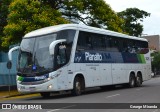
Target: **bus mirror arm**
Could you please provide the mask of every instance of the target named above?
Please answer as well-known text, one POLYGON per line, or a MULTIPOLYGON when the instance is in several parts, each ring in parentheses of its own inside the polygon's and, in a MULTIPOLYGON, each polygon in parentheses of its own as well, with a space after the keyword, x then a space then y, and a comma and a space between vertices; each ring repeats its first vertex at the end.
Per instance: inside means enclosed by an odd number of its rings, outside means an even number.
POLYGON ((57 44, 64 42, 66 42, 66 39, 60 39, 55 41, 54 41, 50 44, 49 49, 50 55, 54 55, 55 47, 57 44))
POLYGON ((11 48, 8 53, 8 58, 10 62, 12 59, 12 52, 19 49, 20 47, 21 46, 17 46, 12 48, 11 48))

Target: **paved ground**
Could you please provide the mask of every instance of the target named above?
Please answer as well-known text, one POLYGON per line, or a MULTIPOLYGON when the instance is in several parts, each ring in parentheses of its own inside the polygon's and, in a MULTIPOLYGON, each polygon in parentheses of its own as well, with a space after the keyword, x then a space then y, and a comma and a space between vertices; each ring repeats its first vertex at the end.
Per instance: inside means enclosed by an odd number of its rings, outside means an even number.
MULTIPOLYGON (((160 77, 155 77, 157 78, 152 78, 151 80, 144 82, 142 87, 132 88, 120 87, 114 88, 116 89, 111 89, 104 91, 103 91, 98 88, 94 88, 90 89, 84 94, 80 96, 76 97, 74 97, 69 94, 61 95, 57 95, 46 99, 41 97, 42 96, 38 95, 27 97, 16 98, 16 97, 8 99, 2 100, 0 101, 3 103, 20 103, 18 104, 27 103, 37 103, 42 104, 40 103, 45 103, 49 106, 51 106, 53 109, 39 110, 24 110, 22 111, 25 112, 33 112, 31 111, 38 112, 87 112, 160 112, 160 110, 155 108, 149 109, 120 109, 129 104, 132 104, 129 106, 133 106, 135 105, 133 104, 142 103, 137 106, 141 106, 145 103, 151 103, 151 107, 154 103, 155 106, 159 106, 160 100, 160 77), (106 103, 114 104, 113 108, 120 108, 118 109, 96 109, 100 106, 103 105, 102 107, 106 108, 110 106, 111 105, 106 105, 106 103), (59 107, 55 108, 53 108, 56 104, 60 103, 59 107), (81 105, 81 109, 70 109, 73 108, 79 108, 79 104, 81 105), (89 109, 84 109, 86 108, 91 108, 89 109), (96 103, 97 104, 92 104, 92 103, 96 103), (157 104, 155 104, 155 103, 159 103, 157 104), (120 104, 115 104, 118 103, 120 104), (122 104, 125 103, 127 104, 122 104)), ((22 110, 0 110, 2 112, 21 112, 22 110)))

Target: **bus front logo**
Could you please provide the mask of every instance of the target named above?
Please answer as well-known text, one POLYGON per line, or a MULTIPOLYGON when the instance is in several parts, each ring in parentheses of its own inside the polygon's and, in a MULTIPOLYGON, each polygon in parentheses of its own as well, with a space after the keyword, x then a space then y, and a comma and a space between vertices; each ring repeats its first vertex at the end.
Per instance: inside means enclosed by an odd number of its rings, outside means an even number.
POLYGON ((35 77, 35 80, 42 80, 46 79, 46 76, 42 76, 38 77, 35 77))

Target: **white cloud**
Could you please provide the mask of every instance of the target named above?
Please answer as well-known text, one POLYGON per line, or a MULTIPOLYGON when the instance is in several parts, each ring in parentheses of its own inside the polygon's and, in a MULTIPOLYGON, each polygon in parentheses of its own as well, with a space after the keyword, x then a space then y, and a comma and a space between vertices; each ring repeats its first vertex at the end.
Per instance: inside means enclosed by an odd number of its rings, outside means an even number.
POLYGON ((141 10, 143 10, 149 13, 151 13, 151 16, 144 19, 143 25, 144 27, 144 32, 142 33, 150 35, 156 34, 160 34, 160 5, 159 7, 160 1, 158 0, 155 1, 151 0, 105 0, 107 4, 109 4, 111 7, 115 12, 119 12, 125 10, 127 8, 133 8, 135 7, 141 10))

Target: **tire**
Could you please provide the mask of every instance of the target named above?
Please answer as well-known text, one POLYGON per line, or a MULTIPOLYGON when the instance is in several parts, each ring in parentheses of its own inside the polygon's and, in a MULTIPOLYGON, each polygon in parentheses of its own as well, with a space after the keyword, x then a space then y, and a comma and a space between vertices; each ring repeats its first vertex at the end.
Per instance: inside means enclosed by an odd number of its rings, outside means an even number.
POLYGON ((142 84, 142 78, 140 74, 137 74, 136 81, 136 87, 140 87, 142 84))
POLYGON ((131 88, 135 87, 135 82, 136 84, 135 77, 133 74, 130 74, 130 76, 128 86, 131 88))
POLYGON ((76 77, 74 80, 73 88, 72 93, 72 95, 77 96, 81 95, 82 93, 82 82, 79 77, 76 77))
POLYGON ((44 92, 40 93, 43 98, 49 98, 50 96, 50 92, 44 92))

